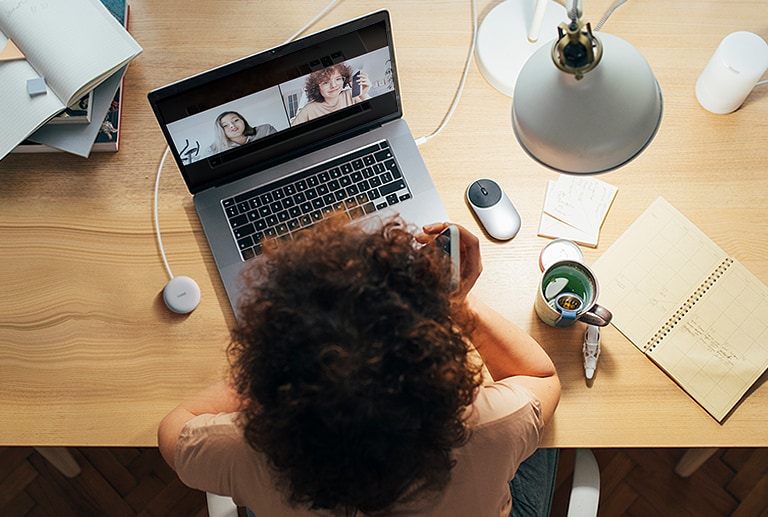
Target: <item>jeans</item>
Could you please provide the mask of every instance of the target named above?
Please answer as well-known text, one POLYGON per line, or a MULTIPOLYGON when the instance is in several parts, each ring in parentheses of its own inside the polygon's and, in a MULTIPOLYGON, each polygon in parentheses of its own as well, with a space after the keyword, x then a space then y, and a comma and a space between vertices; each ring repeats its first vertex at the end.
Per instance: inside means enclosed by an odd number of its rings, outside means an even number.
POLYGON ((515 476, 509 483, 513 501, 510 517, 548 517, 550 513, 555 483, 559 453, 559 449, 551 449, 539 448, 519 466, 515 476))

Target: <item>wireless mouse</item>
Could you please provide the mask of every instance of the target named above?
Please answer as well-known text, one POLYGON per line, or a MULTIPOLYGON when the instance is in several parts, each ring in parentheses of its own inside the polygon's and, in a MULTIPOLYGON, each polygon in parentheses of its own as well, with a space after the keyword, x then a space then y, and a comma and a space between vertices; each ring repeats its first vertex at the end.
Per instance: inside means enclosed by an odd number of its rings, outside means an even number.
POLYGON ((466 196, 467 202, 481 225, 492 238, 499 240, 509 240, 517 234, 521 226, 521 219, 516 209, 501 187, 494 180, 483 178, 472 182, 467 189, 466 196))

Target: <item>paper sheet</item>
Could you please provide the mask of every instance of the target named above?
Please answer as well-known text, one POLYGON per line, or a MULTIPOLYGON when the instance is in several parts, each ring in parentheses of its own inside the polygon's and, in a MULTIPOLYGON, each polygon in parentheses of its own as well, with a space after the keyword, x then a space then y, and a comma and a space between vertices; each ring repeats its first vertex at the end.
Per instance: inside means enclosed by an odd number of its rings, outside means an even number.
POLYGON ((561 176, 556 182, 550 181, 548 185, 538 235, 547 237, 565 238, 590 247, 596 247, 599 239, 599 232, 613 200, 617 192, 617 188, 603 181, 591 177, 561 176))

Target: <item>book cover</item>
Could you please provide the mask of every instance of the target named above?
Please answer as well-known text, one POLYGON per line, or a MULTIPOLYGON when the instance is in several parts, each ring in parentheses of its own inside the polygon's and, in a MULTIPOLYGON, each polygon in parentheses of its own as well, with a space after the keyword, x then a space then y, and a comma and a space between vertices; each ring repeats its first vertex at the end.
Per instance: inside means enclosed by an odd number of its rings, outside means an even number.
POLYGON ((69 106, 62 112, 57 115, 47 122, 46 124, 59 124, 82 123, 87 123, 91 122, 93 98, 93 90, 77 101, 75 105, 69 106))
POLYGON ((70 0, 66 2, 0 0, 0 48, 4 48, 10 39, 22 53, 24 58, 4 61, 0 67, 0 159, 42 125, 124 67, 141 52, 141 48, 99 0, 70 0), (39 83, 42 78, 44 88, 29 90, 29 81, 39 83), (73 26, 88 27, 88 30, 72 31, 73 26))
MULTIPOLYGON (((110 105, 103 121, 99 126, 99 130, 90 151, 99 153, 104 152, 116 152, 119 150, 120 134, 120 127, 122 112, 122 81, 110 105)), ((30 140, 25 140, 15 148, 12 152, 21 154, 28 153, 40 153, 65 152, 60 149, 30 140)))
POLYGON ((110 107, 102 123, 91 152, 116 152, 119 150, 120 138, 120 128, 122 113, 122 100, 123 85, 121 83, 110 105, 110 107))
POLYGON ((768 296, 768 287, 716 244, 663 198, 658 198, 617 240, 593 265, 601 287, 600 301, 614 313, 612 324, 664 371, 718 422, 723 421, 768 367, 768 316, 762 307, 768 296))

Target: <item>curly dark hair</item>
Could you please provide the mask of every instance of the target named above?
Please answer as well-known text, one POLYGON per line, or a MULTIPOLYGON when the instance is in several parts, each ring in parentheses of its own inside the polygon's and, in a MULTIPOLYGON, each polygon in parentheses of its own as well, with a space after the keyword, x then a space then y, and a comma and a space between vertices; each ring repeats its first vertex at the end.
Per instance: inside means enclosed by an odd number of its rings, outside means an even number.
POLYGON ((446 486, 454 463, 451 452, 470 438, 464 419, 482 381, 481 366, 469 356, 471 346, 464 333, 474 322, 465 302, 453 300, 450 293, 449 259, 437 246, 420 244, 399 217, 386 222, 375 232, 366 231, 337 217, 303 232, 293 242, 270 249, 246 274, 247 288, 240 305, 239 321, 229 348, 233 380, 241 396, 249 401, 241 421, 248 444, 266 455, 290 503, 344 515, 376 513, 446 486))
POLYGON ((324 98, 321 93, 319 85, 332 77, 334 73, 338 72, 343 79, 345 85, 350 84, 352 79, 353 72, 351 67, 343 63, 339 63, 311 73, 305 81, 305 91, 309 100, 316 102, 324 102, 324 98))

